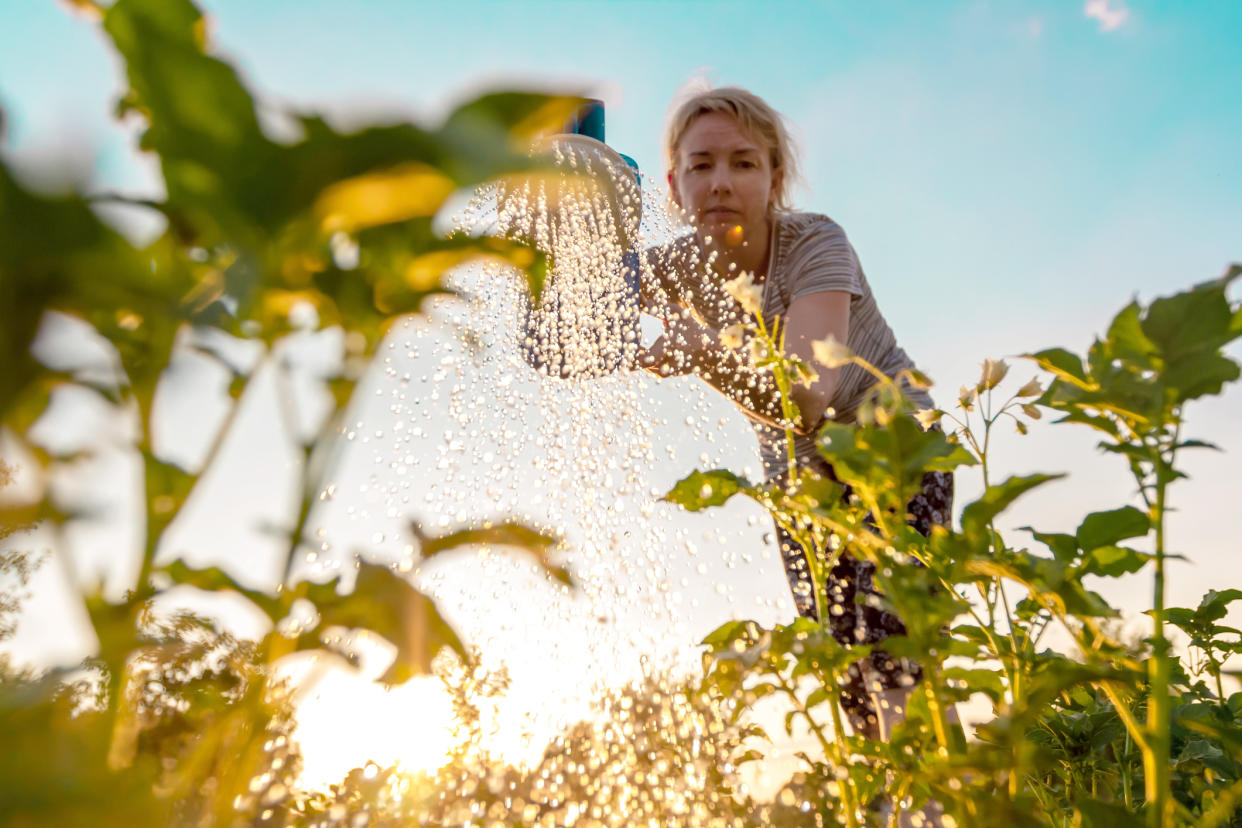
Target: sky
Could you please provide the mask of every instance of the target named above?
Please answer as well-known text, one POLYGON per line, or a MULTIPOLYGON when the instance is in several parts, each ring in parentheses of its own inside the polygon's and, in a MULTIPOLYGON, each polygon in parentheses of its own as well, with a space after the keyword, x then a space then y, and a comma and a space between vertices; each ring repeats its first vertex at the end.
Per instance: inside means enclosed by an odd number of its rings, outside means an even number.
MULTIPOLYGON (((1012 356, 1058 345, 1081 351, 1134 294, 1146 301, 1216 276, 1242 256, 1242 103, 1242 4, 1234 2, 843 2, 468 2, 427 4, 379 0, 348 5, 317 0, 216 0, 207 4, 212 40, 269 108, 325 111, 342 124, 401 118, 433 123, 476 92, 515 87, 589 93, 607 104, 608 141, 659 182, 664 171, 659 138, 669 103, 691 83, 737 84, 763 96, 787 117, 801 146, 805 182, 795 199, 800 208, 829 214, 845 228, 897 340, 938 384, 934 393, 947 408, 958 385, 975 382, 984 357, 1009 357, 1018 383, 1035 373, 1012 356)), ((133 130, 110 119, 120 87, 118 66, 95 26, 56 3, 0 0, 0 85, 5 159, 46 179, 64 174, 66 156, 101 189, 158 194, 156 170, 133 152, 133 130)), ((1171 569, 1170 604, 1192 605, 1205 590, 1242 583, 1237 554, 1242 525, 1235 468, 1242 453, 1242 392, 1235 388, 1190 410, 1190 431, 1225 449, 1186 457, 1190 478, 1173 491, 1172 545, 1191 560, 1171 569)), ((995 447, 998 472, 1070 471, 1071 478, 1024 498, 1004 525, 1065 531, 1089 511, 1116 507, 1134 495, 1123 465, 1096 452, 1089 433, 1041 426, 1024 438, 1007 434, 995 447)), ((669 410, 688 394, 720 438, 705 449, 703 430, 678 429, 677 415, 653 415, 654 440, 682 447, 683 462, 653 466, 651 485, 674 480, 703 453, 739 469, 755 462, 747 431, 724 405, 684 383, 656 394, 619 384, 617 394, 644 394, 669 410)), ((780 573, 769 566, 760 574, 714 561, 706 576, 687 560, 661 564, 699 578, 680 614, 687 637, 710 629, 723 613, 748 612, 759 593, 762 612, 779 613, 780 573), (708 586, 721 578, 730 586, 726 602, 708 586)), ((350 532, 367 539, 391 502, 395 477, 378 486, 360 471, 341 487, 354 506, 350 532)), ((701 524, 666 515, 657 530, 692 537, 721 531, 743 548, 763 532, 740 505, 701 524)), ((1108 598, 1134 612, 1150 605, 1144 578, 1109 585, 1108 598)), ((430 344, 406 366, 433 396, 439 345, 430 344)), ((382 407, 358 415, 378 436, 361 455, 389 451, 382 407)), ((958 507, 979 492, 978 480, 960 474, 958 507)), ((378 396, 395 394, 386 373, 374 379, 378 396)), ((251 494, 272 489, 260 475, 250 475, 251 494)), ((113 527, 113 542, 124 545, 128 529, 113 527)), ((526 403, 538 407, 541 392, 527 388, 526 403)), ((34 638, 45 646, 64 638, 50 633, 34 638)))

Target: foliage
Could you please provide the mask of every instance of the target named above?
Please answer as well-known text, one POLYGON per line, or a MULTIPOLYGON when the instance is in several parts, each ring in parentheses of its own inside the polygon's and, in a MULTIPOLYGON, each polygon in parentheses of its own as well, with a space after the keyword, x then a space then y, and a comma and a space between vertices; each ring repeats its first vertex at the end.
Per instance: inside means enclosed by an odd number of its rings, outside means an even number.
MULTIPOLYGON (((1185 406, 1238 378, 1239 367, 1222 349, 1242 333, 1242 310, 1225 294, 1239 267, 1221 279, 1147 305, 1129 304, 1084 357, 1056 348, 1029 357, 1053 377, 998 400, 1008 365, 989 359, 977 384, 962 390, 951 434, 925 427, 945 412, 913 412, 901 389, 928 382, 915 372, 889 379, 873 369, 879 391, 852 426, 825 425, 818 443, 840 482, 793 474, 788 485, 756 484, 723 471, 696 471, 668 495, 688 510, 716 507, 737 493, 756 499, 808 549, 820 619, 832 609, 824 574, 845 551, 875 563, 884 602, 906 621, 907 635, 883 644, 889 655, 917 660, 925 675, 909 699, 906 720, 886 743, 847 734, 839 709, 839 676, 869 651, 844 646, 807 618, 768 629, 747 620, 724 625, 707 638, 702 682, 638 686, 602 705, 598 717, 568 730, 528 769, 465 749, 478 738, 477 704, 495 683, 473 671, 470 650, 402 572, 365 562, 323 584, 294 578, 317 495, 332 476, 333 445, 356 383, 391 320, 443 292, 442 271, 474 257, 497 258, 520 269, 537 295, 546 265, 537 252, 512 240, 437 236, 431 220, 454 192, 532 166, 524 139, 561 121, 576 101, 521 93, 490 94, 461 106, 435 130, 399 123, 341 133, 318 115, 284 113, 297 139, 270 138, 237 71, 210 51, 201 14, 188 0, 73 1, 97 13, 128 74, 118 114, 143 120, 142 148, 157 158, 167 196, 145 201, 109 194, 39 193, 3 164, 0 168, 0 421, 37 463, 38 498, 0 500, 0 538, 10 550, 40 524, 60 540, 66 525, 87 516, 86 504, 61 499, 47 480, 71 471, 78 455, 34 444, 31 427, 66 390, 89 394, 137 427, 128 450, 141 460, 145 528, 138 577, 119 602, 85 586, 83 601, 99 646, 85 663, 34 675, 0 661, 0 811, 7 825, 274 825, 668 823, 793 825, 874 823, 938 801, 957 825, 1242 825, 1242 694, 1225 695, 1226 662, 1242 645, 1222 619, 1242 590, 1212 591, 1194 609, 1164 606, 1165 517, 1181 451, 1206 446, 1181 434, 1185 406), (311 326, 341 328, 345 349, 339 366, 319 378, 335 403, 318 424, 284 411, 289 441, 300 449, 299 500, 284 537, 284 576, 268 591, 243 584, 233 573, 169 558, 160 544, 215 464, 242 400, 265 368, 285 378, 285 336, 311 326), (278 678, 290 655, 332 647, 352 656, 326 629, 367 629, 391 641, 397 654, 384 680, 399 683, 452 652, 463 747, 435 778, 413 779, 368 765, 323 795, 294 791, 300 759, 290 738, 291 694, 278 678), (1036 473, 993 482, 989 473, 990 437, 1002 418, 1019 426, 1048 412, 1102 433, 1104 449, 1125 459, 1142 501, 1085 516, 1073 534, 1030 529, 1038 551, 1015 547, 995 529, 997 518, 1022 495, 1059 477, 1036 473), (173 463, 152 439, 161 385, 188 348, 216 362, 231 379, 232 407, 201 464, 173 463), (803 723, 822 746, 772 803, 755 803, 741 790, 736 771, 759 735, 746 721, 753 704, 771 695, 789 702, 788 728, 803 723), (906 505, 925 471, 973 467, 983 474, 984 495, 963 509, 960 528, 936 527, 926 539, 905 525, 906 505), (160 599, 173 588, 240 594, 268 617, 272 629, 258 642, 240 641, 206 620, 163 612, 160 599), (1094 579, 1152 571, 1151 636, 1131 645, 1114 633, 1115 611, 1090 587, 1094 579), (109 344, 106 366, 38 347, 42 332, 71 318, 109 344), (160 238, 140 248, 95 215, 105 202, 158 211, 168 224, 160 238), (997 715, 968 742, 952 722, 951 706, 976 693, 988 697, 997 715), (1066 656, 1042 644, 1054 625, 1069 634, 1076 651, 1066 656), (1166 630, 1171 623, 1190 639, 1186 662, 1174 658, 1166 630), (247 343, 263 350, 257 366, 235 358, 247 343)), ((552 578, 569 579, 553 558, 554 537, 503 521, 432 537, 410 531, 425 556, 468 542, 525 548, 552 578)), ((13 613, 41 556, 8 550, 0 558, 0 637, 11 633, 13 613)), ((775 374, 787 422, 797 419, 789 391, 814 370, 781 355, 780 333, 759 326, 761 366, 775 374)), ((818 343, 822 362, 860 361, 837 343, 818 343)))
MULTIPOLYGON (((864 807, 882 794, 908 810, 934 799, 957 825, 1211 825, 1242 824, 1237 802, 1242 794, 1242 693, 1226 696, 1222 679, 1224 661, 1239 651, 1239 632, 1219 623, 1242 590, 1212 591, 1195 610, 1164 606, 1168 486, 1185 475, 1175 465, 1182 450, 1210 446, 1182 435, 1185 405, 1239 378, 1239 366, 1222 348, 1242 334, 1242 311, 1225 293, 1242 268, 1234 265, 1222 278, 1141 307, 1136 301, 1124 308, 1083 358, 1061 348, 1028 356, 1053 377, 1046 391, 1033 379, 1002 402, 994 397, 1009 368, 1003 361, 986 360, 979 382, 959 392, 959 416, 911 409, 900 388, 911 377, 889 379, 836 343, 824 343, 825 365, 858 362, 877 377, 877 392, 851 427, 828 422, 819 433, 818 447, 851 497, 839 486, 804 473, 787 484, 753 484, 725 471, 697 472, 673 488, 667 499, 693 510, 721 504, 737 492, 756 499, 807 548, 819 617, 832 610, 825 574, 843 551, 873 563, 884 604, 904 620, 908 634, 884 641, 884 652, 918 661, 924 676, 909 698, 906 719, 887 744, 842 734, 839 680, 847 666, 867 654, 868 647, 843 647, 818 623, 805 618, 767 630, 750 621, 727 624, 708 637, 707 678, 726 694, 781 695, 821 741, 823 757, 805 758, 809 776, 830 781, 814 800, 822 815, 855 826, 875 817, 864 807), (1060 476, 1038 473, 991 481, 987 455, 994 426, 1003 418, 1013 420, 1021 433, 1047 409, 1060 415, 1059 423, 1084 424, 1104 434, 1101 448, 1126 459, 1142 503, 1086 515, 1073 534, 1028 530, 1047 553, 1014 547, 996 530, 996 520, 1019 496, 1060 476), (924 472, 975 465, 981 469, 985 492, 962 509, 960 530, 935 526, 927 538, 906 525, 906 507, 924 472), (1144 571, 1153 572, 1152 631, 1137 649, 1117 640, 1108 623, 1118 613, 1090 588, 1090 581, 1144 571), (948 711, 974 693, 988 697, 996 714, 969 743, 953 724, 948 711), (1053 624, 1068 633, 1076 648, 1070 657, 1040 646, 1053 624), (1184 666, 1173 654, 1165 625, 1178 626, 1190 638, 1190 660, 1184 666), (949 436, 929 426, 947 416, 956 428, 949 436), (1134 548, 1148 539, 1153 551, 1134 548)), ((801 366, 783 363, 776 338, 758 326, 754 333, 768 340, 768 367, 789 387, 801 366)))
MULTIPOLYGON (((367 358, 397 315, 417 312, 428 296, 447 292, 440 279, 447 267, 485 257, 517 267, 537 295, 544 266, 539 253, 516 242, 494 238, 440 237, 431 220, 453 193, 540 164, 525 151, 529 137, 562 122, 577 100, 524 93, 490 93, 458 107, 437 129, 394 123, 342 133, 316 114, 283 113, 300 136, 279 142, 264 131, 255 102, 232 66, 211 52, 204 17, 189 0, 120 0, 107 6, 80 0, 77 6, 97 14, 126 71, 128 90, 117 105, 118 116, 142 119, 141 148, 157 158, 167 196, 157 200, 130 199, 116 194, 41 193, 27 187, 16 172, 0 164, 0 423, 36 458, 40 494, 33 500, 0 502, 0 535, 11 548, 35 524, 55 530, 88 516, 87 504, 59 499, 48 480, 71 472, 82 452, 64 455, 33 443, 31 425, 69 389, 94 395, 118 421, 136 420, 136 435, 127 449, 142 459, 145 531, 137 580, 119 603, 88 587, 83 601, 100 646, 86 665, 33 677, 5 667, 0 693, 0 730, 7 734, 0 811, 13 824, 229 824, 265 820, 289 792, 298 762, 288 743, 289 693, 278 681, 280 663, 294 653, 336 646, 348 657, 348 636, 321 637, 327 628, 366 629, 393 642, 397 654, 384 680, 397 683, 425 670, 441 646, 469 661, 472 653, 402 572, 363 561, 327 583, 296 581, 293 568, 306 548, 305 528, 318 495, 334 472, 332 446, 367 358), (283 393, 287 437, 300 451, 299 504, 284 537, 284 576, 268 590, 250 588, 221 568, 196 568, 167 556, 160 542, 206 479, 257 376, 269 368, 285 382, 284 337, 309 325, 341 328, 345 349, 338 368, 318 377, 334 402, 331 413, 308 428, 283 393), (232 406, 203 463, 190 467, 171 461, 152 439, 161 387, 187 349, 213 360, 231 377, 232 406), (172 588, 244 595, 270 619, 271 631, 258 643, 241 643, 203 620, 163 614, 160 598, 172 588), (109 365, 37 346, 43 332, 68 318, 84 324, 108 344, 109 365), (96 206, 119 203, 163 214, 167 230, 141 248, 97 217, 96 206), (264 353, 258 365, 241 364, 236 355, 249 343, 264 353), (290 612, 303 599, 316 609, 309 625, 290 612)), ((569 580, 548 554, 554 538, 507 523, 478 536, 421 537, 430 552, 477 541, 529 548, 554 577, 569 580)), ((30 567, 28 557, 7 551, 0 565, 16 574, 0 611, 10 620, 30 567)))

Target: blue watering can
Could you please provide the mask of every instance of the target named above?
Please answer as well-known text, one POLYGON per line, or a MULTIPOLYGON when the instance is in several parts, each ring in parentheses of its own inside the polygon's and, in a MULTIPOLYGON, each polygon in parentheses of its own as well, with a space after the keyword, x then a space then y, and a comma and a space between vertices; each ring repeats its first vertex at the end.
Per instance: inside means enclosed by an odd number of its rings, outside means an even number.
POLYGON ((541 182, 538 188, 527 188, 524 218, 532 222, 525 235, 552 257, 549 275, 539 301, 528 304, 523 317, 522 349, 526 362, 547 376, 567 379, 600 377, 632 366, 638 345, 639 263, 637 240, 641 211, 641 187, 637 163, 605 144, 604 103, 586 98, 566 124, 562 133, 547 137, 541 150, 551 153, 557 172, 564 172, 564 179, 541 182))

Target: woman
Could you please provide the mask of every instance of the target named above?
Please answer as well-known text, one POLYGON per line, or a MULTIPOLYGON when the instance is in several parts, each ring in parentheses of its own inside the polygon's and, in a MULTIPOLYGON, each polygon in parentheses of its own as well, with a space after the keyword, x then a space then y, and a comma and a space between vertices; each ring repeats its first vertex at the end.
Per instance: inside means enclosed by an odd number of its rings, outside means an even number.
MULTIPOLYGON (((788 192, 796 174, 791 143, 780 115, 758 97, 740 88, 726 87, 697 94, 682 103, 673 114, 665 146, 671 197, 693 225, 695 233, 648 254, 655 283, 643 286, 646 310, 665 319, 665 333, 642 355, 643 366, 660 377, 693 372, 738 404, 755 427, 768 480, 786 473, 788 460, 778 394, 770 376, 750 368, 744 349, 721 343, 721 333, 742 321, 742 308, 724 284, 747 272, 755 285, 746 302, 759 308, 767 324, 782 318, 786 352, 812 365, 812 342, 831 336, 892 377, 913 365, 880 313, 856 255, 840 226, 825 216, 791 211, 788 192)), ((822 369, 810 386, 796 385, 791 395, 801 416, 794 427, 796 465, 832 477, 832 470, 815 449, 814 435, 827 417, 848 424, 875 379, 852 363, 837 369, 822 369)), ((886 739, 892 724, 902 716, 909 687, 919 678, 919 669, 876 651, 862 668, 854 664, 842 700, 855 732, 886 739)), ((827 579, 833 611, 828 622, 835 638, 846 644, 874 644, 905 629, 894 615, 857 602, 858 595, 873 592, 873 567, 844 554, 827 579)), ((949 522, 952 498, 952 476, 929 472, 921 493, 910 504, 914 527, 926 535, 932 524, 949 522)), ((778 527, 782 555, 799 614, 815 616, 804 551, 778 527)), ((932 408, 932 402, 923 389, 904 389, 918 407, 932 408)))

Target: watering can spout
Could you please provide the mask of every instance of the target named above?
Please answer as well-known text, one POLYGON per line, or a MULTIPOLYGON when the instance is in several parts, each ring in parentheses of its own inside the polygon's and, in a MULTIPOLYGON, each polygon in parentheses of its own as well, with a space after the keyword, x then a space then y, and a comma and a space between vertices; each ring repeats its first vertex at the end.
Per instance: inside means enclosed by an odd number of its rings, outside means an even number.
POLYGON ((554 161, 555 173, 534 178, 507 195, 501 211, 503 222, 550 256, 551 269, 540 298, 525 308, 521 346, 526 362, 547 376, 563 378, 595 378, 633 366, 638 344, 639 260, 637 246, 641 209, 641 184, 636 163, 604 143, 605 123, 603 102, 586 98, 564 125, 565 132, 547 137, 540 148, 554 161))

